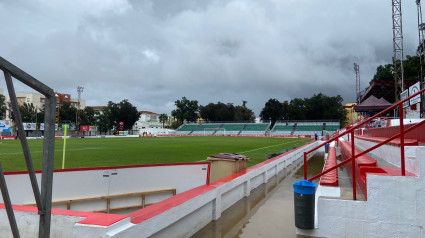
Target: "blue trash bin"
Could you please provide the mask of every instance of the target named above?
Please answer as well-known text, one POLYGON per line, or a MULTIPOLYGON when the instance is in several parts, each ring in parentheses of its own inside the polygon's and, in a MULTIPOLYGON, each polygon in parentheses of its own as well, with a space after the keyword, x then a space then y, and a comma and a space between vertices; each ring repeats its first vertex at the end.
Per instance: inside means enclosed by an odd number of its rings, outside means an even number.
POLYGON ((307 180, 304 180, 293 183, 294 193, 294 200, 295 222, 295 227, 302 229, 314 229, 315 202, 315 194, 316 184, 313 182, 307 180))

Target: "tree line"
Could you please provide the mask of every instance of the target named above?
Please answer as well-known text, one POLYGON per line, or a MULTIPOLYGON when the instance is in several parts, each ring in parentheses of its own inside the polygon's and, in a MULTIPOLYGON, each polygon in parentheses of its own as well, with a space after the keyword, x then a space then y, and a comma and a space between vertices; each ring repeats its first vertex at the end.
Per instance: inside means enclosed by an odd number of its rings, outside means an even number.
MULTIPOLYGON (((133 106, 126 98, 119 103, 115 103, 111 101, 108 102, 107 106, 100 111, 96 112, 92 107, 86 107, 81 110, 77 110, 77 108, 72 106, 70 102, 64 102, 58 105, 56 110, 57 116, 57 122, 60 124, 78 124, 76 130, 81 125, 92 125, 97 126, 99 131, 106 132, 113 129, 116 129, 119 121, 124 121, 124 130, 130 130, 139 118, 140 114, 135 106, 133 106)), ((31 103, 24 103, 18 106, 21 116, 23 122, 30 123, 36 123, 38 124, 44 122, 44 104, 42 108, 37 108, 31 103)), ((9 109, 12 121, 14 121, 14 117, 10 105, 7 107, 4 96, 0 94, 0 118, 4 119, 7 111, 9 109)))
POLYGON ((338 120, 341 125, 345 125, 347 121, 347 113, 342 103, 343 99, 340 95, 332 97, 327 96, 321 93, 320 93, 309 98, 298 98, 292 99, 289 103, 288 101, 280 102, 276 99, 269 99, 266 103, 260 114, 261 120, 270 120, 273 127, 276 121, 283 120, 338 120))
MULTIPOLYGON (((276 99, 269 99, 266 103, 259 116, 264 121, 271 121, 273 125, 277 120, 339 120, 342 126, 346 121, 346 113, 342 103, 343 100, 341 96, 330 97, 320 93, 309 98, 296 98, 289 101, 280 102, 276 99)), ((97 113, 92 107, 86 107, 82 110, 78 110, 68 102, 64 102, 58 106, 57 115, 59 123, 75 123, 77 118, 78 125, 93 125, 97 126, 99 131, 106 132, 112 129, 116 129, 119 121, 124 121, 124 130, 130 130, 141 115, 135 107, 126 99, 118 103, 109 101, 106 107, 97 113)), ((242 101, 242 105, 234 105, 231 103, 226 103, 218 102, 200 106, 197 100, 190 100, 183 96, 182 99, 175 101, 176 109, 171 114, 176 120, 171 124, 171 128, 176 128, 185 122, 195 122, 201 118, 207 122, 255 122, 255 114, 251 109, 247 107, 247 101, 242 101)), ((44 108, 36 108, 33 104, 25 103, 19 106, 23 122, 27 122, 40 123, 44 121, 44 108)), ((4 118, 8 107, 5 106, 4 96, 0 95, 0 117, 4 118)), ((163 113, 159 118, 163 126, 168 119, 168 115, 163 113)))
MULTIPOLYGON (((342 126, 346 123, 346 112, 342 104, 343 100, 341 96, 330 97, 320 93, 309 98, 296 98, 289 101, 280 102, 276 99, 269 99, 266 103, 260 114, 261 121, 271 121, 273 125, 277 120, 339 120, 342 126)), ((235 106, 229 103, 226 104, 221 102, 215 103, 210 103, 204 106, 198 104, 198 100, 190 100, 184 97, 180 100, 175 100, 176 109, 172 111, 172 115, 178 120, 171 127, 176 128, 185 122, 195 122, 200 118, 208 122, 230 122, 235 121, 242 122, 254 122, 255 118, 253 111, 246 106, 247 101, 243 101, 242 105, 235 106)))

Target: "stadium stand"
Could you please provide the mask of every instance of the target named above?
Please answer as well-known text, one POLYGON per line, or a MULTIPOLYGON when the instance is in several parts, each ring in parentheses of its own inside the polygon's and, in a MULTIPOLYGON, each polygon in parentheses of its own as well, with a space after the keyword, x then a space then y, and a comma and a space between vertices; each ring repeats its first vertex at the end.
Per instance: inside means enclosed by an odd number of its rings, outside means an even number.
POLYGON ((323 122, 297 122, 295 128, 294 135, 312 135, 316 134, 320 135, 322 134, 323 126, 323 122))
POLYGON ((291 135, 294 128, 294 123, 276 123, 273 129, 272 130, 271 134, 276 135, 291 135))
POLYGON ((223 124, 221 128, 223 128, 225 130, 225 134, 235 135, 239 134, 241 130, 245 127, 246 123, 234 123, 236 124, 230 123, 232 124, 228 123, 230 124, 223 124))
POLYGON ((185 124, 181 126, 176 130, 175 134, 179 134, 183 135, 185 134, 189 134, 197 128, 199 127, 199 124, 185 124))
POLYGON ((240 134, 245 135, 264 135, 267 129, 269 128, 270 124, 268 123, 247 123, 245 127, 241 132, 240 134))
POLYGON ((331 132, 335 132, 340 129, 340 126, 339 122, 326 122, 325 126, 325 130, 331 132))
POLYGON ((191 134, 198 135, 202 134, 203 135, 211 135, 215 134, 217 130, 221 128, 222 124, 220 123, 210 123, 206 124, 200 124, 199 127, 194 130, 191 134))

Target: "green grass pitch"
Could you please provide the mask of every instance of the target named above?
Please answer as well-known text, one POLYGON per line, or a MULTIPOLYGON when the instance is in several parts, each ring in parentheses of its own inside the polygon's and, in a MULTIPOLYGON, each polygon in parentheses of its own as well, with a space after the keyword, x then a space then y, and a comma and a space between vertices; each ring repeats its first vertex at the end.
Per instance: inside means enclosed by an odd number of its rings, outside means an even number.
MULTIPOLYGON (((174 163, 204 161, 209 155, 226 152, 229 153, 239 153, 248 156, 250 159, 248 167, 266 160, 269 154, 278 153, 285 149, 300 146, 311 141, 311 139, 285 138, 237 137, 228 137, 212 136, 208 137, 198 136, 196 137, 173 137, 139 138, 70 139, 66 140, 65 168, 76 168, 133 165, 165 163, 174 163)), ((0 146, 0 161, 4 171, 17 171, 26 170, 24 158, 19 140, 2 140, 0 146)), ((42 149, 42 140, 28 140, 35 170, 41 169, 42 149)), ((63 150, 63 140, 55 140, 55 159, 54 164, 55 169, 60 169, 62 166, 63 150)))

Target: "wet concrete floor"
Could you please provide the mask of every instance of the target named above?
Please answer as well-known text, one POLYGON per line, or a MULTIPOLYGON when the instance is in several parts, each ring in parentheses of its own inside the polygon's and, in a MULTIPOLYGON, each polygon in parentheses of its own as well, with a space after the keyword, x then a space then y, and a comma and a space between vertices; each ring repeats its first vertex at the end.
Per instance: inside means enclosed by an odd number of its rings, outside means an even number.
MULTIPOLYGON (((258 187, 251 192, 250 196, 244 198, 222 213, 221 218, 216 221, 211 222, 192 237, 197 238, 251 238, 256 237, 279 238, 294 237, 301 238, 306 236, 296 236, 296 229, 294 223, 294 210, 293 189, 292 184, 297 181, 303 180, 303 173, 302 160, 299 160, 299 164, 294 164, 269 180, 269 182, 258 187)), ((315 156, 308 161, 308 176, 311 177, 321 172, 324 164, 323 154, 315 156)), ((315 181, 316 185, 319 182, 315 181)))

